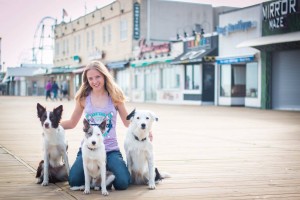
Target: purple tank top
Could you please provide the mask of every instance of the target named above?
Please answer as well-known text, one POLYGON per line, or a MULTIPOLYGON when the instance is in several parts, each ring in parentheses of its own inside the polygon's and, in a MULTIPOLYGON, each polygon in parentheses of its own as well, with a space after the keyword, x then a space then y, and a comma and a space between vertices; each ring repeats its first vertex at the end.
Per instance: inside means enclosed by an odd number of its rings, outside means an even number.
POLYGON ((90 124, 99 124, 104 120, 102 119, 107 118, 107 123, 105 132, 103 134, 104 141, 106 152, 114 151, 115 150, 119 150, 116 133, 116 127, 117 111, 114 105, 110 96, 109 95, 109 100, 107 105, 104 107, 96 107, 92 105, 91 99, 91 95, 89 94, 86 98, 84 113, 85 113, 85 118, 88 120, 90 124))

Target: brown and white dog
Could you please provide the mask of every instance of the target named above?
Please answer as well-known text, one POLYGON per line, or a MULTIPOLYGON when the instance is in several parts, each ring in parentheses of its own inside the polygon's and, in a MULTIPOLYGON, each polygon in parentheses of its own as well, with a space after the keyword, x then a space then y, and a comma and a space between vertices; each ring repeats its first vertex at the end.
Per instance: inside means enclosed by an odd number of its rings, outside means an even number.
POLYGON ((51 111, 47 111, 45 107, 44 107, 38 103, 37 106, 37 114, 39 119, 40 119, 43 130, 43 137, 44 145, 43 143, 44 151, 44 159, 39 164, 36 176, 39 180, 37 181, 43 186, 47 186, 49 182, 64 181, 68 179, 69 171, 69 166, 67 152, 67 146, 65 140, 65 133, 63 127, 59 125, 62 115, 63 110, 63 106, 61 105, 51 111))
POLYGON ((133 184, 148 184, 149 189, 155 189, 156 187, 155 182, 164 178, 170 177, 170 175, 166 173, 159 173, 154 163, 153 147, 152 143, 149 138, 149 133, 151 129, 153 122, 159 120, 153 112, 144 110, 134 110, 127 116, 127 120, 130 120, 130 123, 125 140, 124 146, 126 154, 127 162, 128 169, 131 175, 131 179, 133 184))

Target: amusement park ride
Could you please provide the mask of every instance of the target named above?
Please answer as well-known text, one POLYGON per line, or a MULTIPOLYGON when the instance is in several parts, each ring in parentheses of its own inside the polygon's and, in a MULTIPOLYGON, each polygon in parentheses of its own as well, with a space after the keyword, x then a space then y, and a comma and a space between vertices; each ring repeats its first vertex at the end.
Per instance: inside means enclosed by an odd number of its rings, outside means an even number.
POLYGON ((32 49, 29 50, 32 52, 27 51, 22 53, 22 54, 19 59, 20 63, 25 64, 44 64, 48 65, 49 64, 53 64, 54 42, 54 28, 57 22, 58 21, 54 18, 49 16, 46 16, 40 21, 36 29, 33 40, 33 44, 32 49))
POLYGON ((56 24, 57 20, 53 17, 47 16, 42 19, 38 25, 34 35, 34 38, 32 52, 32 63, 37 64, 52 64, 53 62, 54 42, 54 27, 56 24))

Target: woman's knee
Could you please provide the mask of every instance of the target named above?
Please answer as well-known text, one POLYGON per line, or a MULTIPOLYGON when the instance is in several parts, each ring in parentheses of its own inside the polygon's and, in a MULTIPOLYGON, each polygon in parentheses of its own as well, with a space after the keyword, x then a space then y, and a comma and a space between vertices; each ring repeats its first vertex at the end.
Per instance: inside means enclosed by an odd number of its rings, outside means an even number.
POLYGON ((73 168, 71 168, 69 175, 69 184, 71 187, 76 186, 80 186, 84 185, 84 174, 82 177, 82 174, 77 170, 73 168))
POLYGON ((129 187, 130 181, 127 177, 123 177, 121 178, 117 178, 113 183, 115 189, 118 190, 125 190, 129 187))

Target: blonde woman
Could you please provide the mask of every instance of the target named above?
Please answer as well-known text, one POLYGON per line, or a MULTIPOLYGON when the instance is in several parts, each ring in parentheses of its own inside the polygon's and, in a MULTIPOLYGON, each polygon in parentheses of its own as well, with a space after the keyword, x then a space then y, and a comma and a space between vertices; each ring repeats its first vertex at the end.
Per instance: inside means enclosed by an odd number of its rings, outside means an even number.
MULTIPOLYGON (((101 62, 93 61, 87 65, 83 73, 81 86, 75 97, 76 105, 70 119, 61 122, 61 125, 66 129, 72 129, 77 125, 83 113, 85 118, 89 121, 90 124, 100 124, 105 117, 107 120, 107 125, 106 132, 103 134, 105 147, 107 156, 107 169, 113 173, 116 177, 113 183, 114 188, 117 190, 123 190, 127 189, 130 183, 130 175, 122 156, 117 142, 116 129, 116 125, 117 113, 118 113, 124 125, 128 127, 129 123, 126 119, 128 113, 124 105, 125 97, 120 88, 118 87, 113 78, 105 66, 101 62)), ((76 159, 70 171, 69 180, 70 187, 84 185, 84 174, 82 157, 81 148, 79 148, 76 159)))

